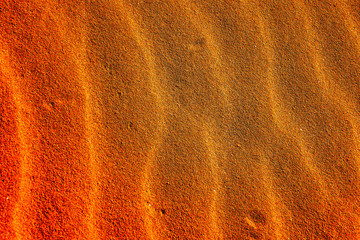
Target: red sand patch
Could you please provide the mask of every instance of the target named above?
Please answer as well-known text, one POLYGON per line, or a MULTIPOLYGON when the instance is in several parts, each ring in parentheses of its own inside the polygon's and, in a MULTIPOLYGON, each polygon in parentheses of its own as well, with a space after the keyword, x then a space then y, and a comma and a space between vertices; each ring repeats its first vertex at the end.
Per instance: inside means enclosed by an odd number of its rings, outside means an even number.
POLYGON ((360 238, 359 207, 360 116, 359 112, 360 10, 357 1, 214 1, 210 0, 154 1, 68 1, 54 0, 9 1, 1 0, 0 8, 0 239, 245 239, 356 239, 360 238))

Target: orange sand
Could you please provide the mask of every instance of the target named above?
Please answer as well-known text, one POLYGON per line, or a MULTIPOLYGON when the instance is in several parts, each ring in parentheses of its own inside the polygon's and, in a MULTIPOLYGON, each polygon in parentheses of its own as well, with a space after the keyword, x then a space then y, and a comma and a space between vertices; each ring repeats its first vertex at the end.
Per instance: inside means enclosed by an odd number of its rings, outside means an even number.
POLYGON ((141 239, 207 239, 211 240, 290 239, 360 239, 360 78, 360 3, 355 0, 226 0, 86 0, 0 0, 0 240, 78 239, 83 240, 141 239))

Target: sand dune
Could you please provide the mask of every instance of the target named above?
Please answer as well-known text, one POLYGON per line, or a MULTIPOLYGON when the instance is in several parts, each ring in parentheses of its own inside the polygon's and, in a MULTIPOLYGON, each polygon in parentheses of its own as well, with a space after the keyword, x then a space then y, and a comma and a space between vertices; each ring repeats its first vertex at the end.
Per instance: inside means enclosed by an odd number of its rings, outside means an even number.
POLYGON ((1 0, 0 8, 0 240, 71 239, 107 240, 112 239, 279 239, 360 239, 360 192, 359 188, 360 160, 360 80, 360 6, 357 1, 267 0, 252 1, 172 0, 91 0, 85 1, 1 0))

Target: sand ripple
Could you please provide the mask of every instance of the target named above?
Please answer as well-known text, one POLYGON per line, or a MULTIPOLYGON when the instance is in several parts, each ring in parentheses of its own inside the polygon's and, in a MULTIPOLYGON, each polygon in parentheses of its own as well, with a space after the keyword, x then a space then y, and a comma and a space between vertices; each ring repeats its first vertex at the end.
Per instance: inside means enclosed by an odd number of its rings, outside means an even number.
POLYGON ((359 195, 360 151, 359 77, 360 63, 360 10, 357 1, 267 0, 255 1, 159 0, 21 1, 0 1, 0 239, 215 239, 360 239, 359 195))

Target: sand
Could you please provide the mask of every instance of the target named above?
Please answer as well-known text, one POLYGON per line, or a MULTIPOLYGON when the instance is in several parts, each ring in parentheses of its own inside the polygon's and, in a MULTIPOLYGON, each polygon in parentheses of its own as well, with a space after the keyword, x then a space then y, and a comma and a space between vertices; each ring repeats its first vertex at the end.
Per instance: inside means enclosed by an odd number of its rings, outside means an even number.
POLYGON ((165 239, 253 240, 336 239, 360 239, 360 80, 360 6, 357 0, 215 0, 86 0, 0 0, 0 239, 10 240, 75 239, 83 240, 142 239, 156 240, 165 239))

